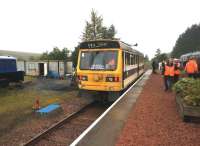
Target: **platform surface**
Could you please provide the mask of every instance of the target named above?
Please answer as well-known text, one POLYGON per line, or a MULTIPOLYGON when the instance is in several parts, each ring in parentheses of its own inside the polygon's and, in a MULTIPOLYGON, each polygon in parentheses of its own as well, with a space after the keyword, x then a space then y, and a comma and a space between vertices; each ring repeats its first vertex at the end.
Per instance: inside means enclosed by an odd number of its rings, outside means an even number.
POLYGON ((142 90, 143 86, 148 78, 151 72, 152 71, 147 71, 144 75, 144 76, 128 93, 107 113, 94 128, 90 131, 80 140, 78 144, 75 145, 80 146, 114 146, 116 142, 116 141, 120 134, 122 129, 123 128, 129 114, 142 90))
POLYGON ((183 122, 179 115, 175 99, 175 94, 171 90, 165 91, 164 88, 164 84, 163 79, 160 74, 152 74, 146 83, 134 107, 129 114, 128 118, 124 127, 117 141, 115 146, 200 146, 200 124, 192 122, 187 123, 183 122))

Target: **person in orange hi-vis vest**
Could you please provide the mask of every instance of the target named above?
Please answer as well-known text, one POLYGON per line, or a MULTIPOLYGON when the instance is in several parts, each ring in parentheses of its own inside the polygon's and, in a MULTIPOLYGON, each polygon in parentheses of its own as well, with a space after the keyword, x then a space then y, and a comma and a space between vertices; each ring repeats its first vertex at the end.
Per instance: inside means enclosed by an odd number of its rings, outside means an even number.
POLYGON ((191 77, 196 78, 196 74, 198 70, 198 67, 196 61, 192 58, 194 57, 190 57, 187 63, 186 62, 185 70, 188 75, 188 77, 191 77))
POLYGON ((180 64, 178 60, 174 60, 174 83, 175 83, 179 80, 180 72, 181 74, 180 69, 180 64))
POLYGON ((166 92, 169 88, 168 77, 169 79, 169 61, 168 59, 164 66, 163 71, 163 73, 162 71, 164 78, 164 82, 165 90, 166 92))
POLYGON ((174 77, 174 66, 172 60, 168 60, 164 68, 163 74, 164 72, 163 76, 164 74, 164 79, 165 91, 168 91, 166 90, 171 89, 173 83, 174 77))
POLYGON ((171 89, 174 82, 175 69, 172 58, 170 61, 169 72, 169 89, 171 89))

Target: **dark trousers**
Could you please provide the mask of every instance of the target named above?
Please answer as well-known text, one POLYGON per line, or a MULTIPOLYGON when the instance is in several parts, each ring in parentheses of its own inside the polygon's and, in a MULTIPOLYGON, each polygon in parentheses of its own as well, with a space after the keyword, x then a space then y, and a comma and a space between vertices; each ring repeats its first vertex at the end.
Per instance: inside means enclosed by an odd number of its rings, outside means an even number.
POLYGON ((165 90, 168 90, 168 86, 169 88, 168 84, 168 80, 169 76, 164 76, 164 80, 165 90))
POLYGON ((169 89, 171 89, 173 85, 174 81, 174 76, 169 76, 169 89))
POLYGON ((196 74, 194 73, 188 73, 188 77, 195 78, 196 78, 196 74))
POLYGON ((174 82, 174 77, 170 76, 164 76, 164 80, 165 90, 171 89, 174 82))

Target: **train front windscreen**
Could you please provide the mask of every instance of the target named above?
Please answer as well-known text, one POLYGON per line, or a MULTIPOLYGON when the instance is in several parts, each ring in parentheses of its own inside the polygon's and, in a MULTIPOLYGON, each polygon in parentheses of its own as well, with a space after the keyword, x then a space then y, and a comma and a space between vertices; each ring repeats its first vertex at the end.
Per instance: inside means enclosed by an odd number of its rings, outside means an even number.
POLYGON ((80 69, 83 70, 109 70, 111 71, 116 70, 117 66, 117 61, 118 51, 113 51, 109 50, 111 51, 82 51, 80 55, 80 69))

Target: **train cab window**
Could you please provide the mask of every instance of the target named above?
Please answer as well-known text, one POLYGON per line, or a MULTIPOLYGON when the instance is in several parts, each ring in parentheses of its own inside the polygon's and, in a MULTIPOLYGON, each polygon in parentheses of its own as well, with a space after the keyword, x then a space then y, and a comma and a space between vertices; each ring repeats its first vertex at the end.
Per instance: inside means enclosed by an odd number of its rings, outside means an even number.
POLYGON ((117 67, 117 60, 118 52, 116 51, 83 51, 82 53, 81 51, 80 62, 80 69, 87 70, 115 70, 117 67))

